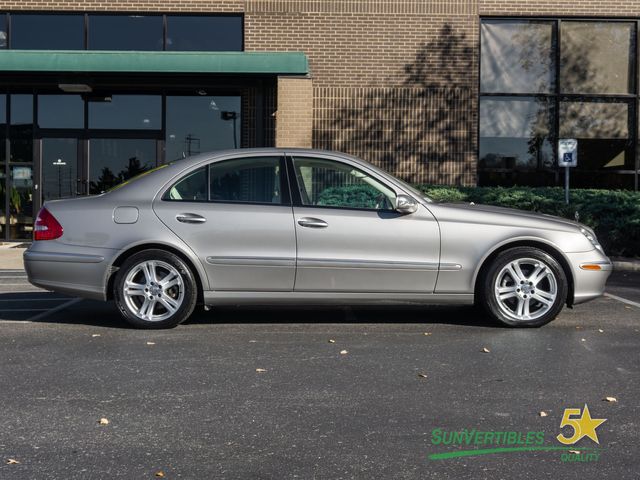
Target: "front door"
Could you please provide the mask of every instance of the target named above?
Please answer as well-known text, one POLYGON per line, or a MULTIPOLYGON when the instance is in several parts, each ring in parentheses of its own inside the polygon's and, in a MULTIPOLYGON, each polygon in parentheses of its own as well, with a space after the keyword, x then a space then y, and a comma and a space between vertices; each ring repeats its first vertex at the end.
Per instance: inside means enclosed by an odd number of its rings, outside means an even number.
POLYGON ((436 282, 439 258, 439 230, 436 220, 422 204, 416 213, 404 215, 393 210, 397 191, 379 180, 371 173, 349 163, 330 159, 294 157, 292 163, 299 194, 299 206, 293 207, 297 240, 297 268, 295 290, 310 292, 371 292, 432 293, 436 282))
POLYGON ((40 186, 42 202, 63 198, 75 197, 79 192, 80 180, 79 173, 79 142, 77 138, 42 138, 40 150, 41 180, 40 186))
POLYGON ((155 202, 153 208, 161 220, 196 253, 206 270, 211 290, 244 291, 292 291, 294 282, 296 245, 292 211, 283 158, 278 156, 249 156, 212 163, 187 173, 155 202))

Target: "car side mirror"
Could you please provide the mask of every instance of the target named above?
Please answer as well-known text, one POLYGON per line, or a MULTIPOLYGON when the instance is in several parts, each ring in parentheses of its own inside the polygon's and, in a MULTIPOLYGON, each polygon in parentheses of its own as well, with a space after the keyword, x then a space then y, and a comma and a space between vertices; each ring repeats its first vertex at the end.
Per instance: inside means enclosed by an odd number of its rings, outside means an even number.
POLYGON ((395 208, 396 211, 404 214, 408 214, 416 212, 418 208, 418 202, 413 198, 407 195, 401 194, 396 197, 395 208))

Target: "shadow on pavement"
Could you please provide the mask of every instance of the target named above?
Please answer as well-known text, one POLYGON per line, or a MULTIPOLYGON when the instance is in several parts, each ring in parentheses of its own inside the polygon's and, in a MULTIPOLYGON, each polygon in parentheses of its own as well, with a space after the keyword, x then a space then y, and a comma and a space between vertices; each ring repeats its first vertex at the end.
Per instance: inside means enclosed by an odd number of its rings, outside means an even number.
MULTIPOLYGON (((501 327, 489 319, 479 310, 472 307, 416 306, 354 307, 233 307, 216 307, 207 312, 199 305, 192 316, 184 325, 221 324, 269 324, 354 323, 450 324, 493 328, 501 327)), ((72 297, 46 292, 22 292, 18 293, 0 293, 0 320, 9 321, 30 321, 48 323, 88 325, 115 328, 131 328, 121 318, 113 302, 104 302, 89 300, 74 301, 72 297)))

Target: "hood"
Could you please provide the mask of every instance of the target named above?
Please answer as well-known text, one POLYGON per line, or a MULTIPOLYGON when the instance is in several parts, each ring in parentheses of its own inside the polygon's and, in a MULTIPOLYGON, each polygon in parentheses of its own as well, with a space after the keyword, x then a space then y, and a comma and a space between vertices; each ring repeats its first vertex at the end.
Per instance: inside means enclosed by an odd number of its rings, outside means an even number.
POLYGON ((548 228, 575 231, 583 228, 590 230, 583 225, 575 221, 551 215, 503 207, 478 204, 463 202, 455 202, 451 203, 437 203, 436 205, 451 209, 459 210, 470 213, 469 215, 480 212, 492 217, 492 223, 502 217, 500 223, 508 224, 525 222, 530 225, 536 224, 542 228, 548 228))

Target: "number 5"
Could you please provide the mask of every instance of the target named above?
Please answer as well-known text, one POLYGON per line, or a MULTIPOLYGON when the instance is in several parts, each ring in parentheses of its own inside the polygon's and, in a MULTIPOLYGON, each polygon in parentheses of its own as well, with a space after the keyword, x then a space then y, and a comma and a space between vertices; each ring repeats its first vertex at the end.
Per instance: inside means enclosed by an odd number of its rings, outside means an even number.
POLYGON ((561 443, 566 445, 570 445, 576 443, 581 437, 581 429, 580 424, 577 419, 569 418, 572 416, 577 416, 581 414, 581 409, 577 408, 566 408, 561 421, 560 428, 567 426, 573 428, 574 432, 572 436, 568 438, 561 434, 557 435, 557 440, 561 443))

